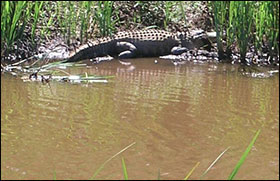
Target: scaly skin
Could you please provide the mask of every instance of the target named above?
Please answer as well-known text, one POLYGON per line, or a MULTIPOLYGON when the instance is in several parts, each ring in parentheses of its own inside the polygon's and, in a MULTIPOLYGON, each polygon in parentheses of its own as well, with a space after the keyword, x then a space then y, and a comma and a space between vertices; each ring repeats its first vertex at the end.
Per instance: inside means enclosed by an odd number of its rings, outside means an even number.
POLYGON ((187 50, 195 48, 199 48, 206 45, 209 45, 209 36, 202 31, 198 31, 190 33, 185 32, 171 33, 166 31, 160 30, 143 30, 139 31, 120 32, 110 37, 102 38, 95 40, 97 41, 90 42, 79 47, 76 51, 72 52, 66 62, 74 62, 86 59, 89 59, 109 55, 113 57, 118 56, 119 59, 138 57, 153 57, 166 55, 171 54, 181 54, 187 50))

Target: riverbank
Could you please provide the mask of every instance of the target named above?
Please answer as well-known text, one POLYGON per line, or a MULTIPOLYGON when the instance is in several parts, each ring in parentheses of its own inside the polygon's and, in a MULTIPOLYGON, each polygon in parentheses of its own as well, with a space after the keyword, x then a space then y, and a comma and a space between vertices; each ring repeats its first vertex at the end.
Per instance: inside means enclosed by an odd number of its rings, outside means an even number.
MULTIPOLYGON (((163 29, 171 32, 182 31, 189 31, 198 29, 202 29, 206 31, 216 31, 219 35, 221 31, 227 31, 225 39, 218 38, 218 43, 212 51, 217 53, 220 61, 225 61, 233 63, 238 63, 264 65, 268 65, 279 66, 279 48, 270 46, 268 36, 260 52, 258 41, 248 40, 244 59, 244 49, 242 53, 239 43, 239 39, 233 38, 239 36, 238 32, 234 32, 230 29, 222 29, 221 26, 225 26, 224 22, 218 21, 231 14, 227 10, 230 5, 235 5, 224 2, 224 4, 203 2, 117 2, 110 1, 104 2, 37 2, 33 3, 24 1, 22 2, 1 2, 2 9, 4 10, 1 16, 1 23, 3 27, 1 42, 1 69, 6 65, 28 59, 26 63, 34 61, 35 55, 39 55, 47 52, 57 51, 61 54, 71 51, 89 40, 111 35, 119 31, 148 29, 152 28, 157 29, 163 29), (278 55, 273 56, 278 50, 278 55), (222 11, 223 6, 226 11, 222 11), (272 53, 271 49, 276 50, 272 53), (229 34, 231 32, 237 34, 229 34)), ((250 4, 252 15, 257 14, 256 7, 267 7, 268 5, 264 3, 250 4)), ((279 26, 275 28, 274 39, 278 41, 279 33, 279 26)), ((246 3, 239 6, 250 7, 246 3)), ((247 34, 253 34, 253 30, 247 34)), ((261 35, 254 37, 258 39, 261 35)), ((279 13, 275 19, 279 18, 279 13)), ((255 24, 259 20, 255 19, 255 24)), ((270 6, 275 4, 271 2, 270 6)), ((186 61, 190 57, 186 57, 186 61)))

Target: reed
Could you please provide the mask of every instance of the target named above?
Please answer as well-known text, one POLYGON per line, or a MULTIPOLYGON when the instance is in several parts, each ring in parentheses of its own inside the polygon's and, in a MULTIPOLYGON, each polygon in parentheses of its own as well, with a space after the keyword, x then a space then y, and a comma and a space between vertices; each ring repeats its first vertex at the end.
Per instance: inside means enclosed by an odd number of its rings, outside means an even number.
POLYGON ((56 7, 57 6, 55 13, 56 13, 57 21, 57 22, 60 26, 61 27, 60 31, 63 35, 65 39, 66 36, 66 27, 65 29, 66 23, 63 16, 61 15, 63 12, 67 12, 65 6, 65 2, 61 1, 57 1, 56 7))
POLYGON ((231 12, 234 19, 233 24, 234 30, 237 40, 238 45, 240 50, 240 56, 241 62, 246 63, 245 59, 249 43, 252 38, 252 27, 254 18, 253 17, 254 13, 253 4, 256 2, 244 1, 233 1, 229 3, 231 4, 229 5, 233 6, 233 11, 231 12))
POLYGON ((66 25, 67 43, 70 44, 70 39, 73 33, 73 36, 77 35, 76 34, 76 24, 75 17, 77 13, 75 10, 74 3, 76 2, 69 1, 68 3, 67 1, 66 8, 67 6, 66 11, 66 20, 67 24, 66 25))
POLYGON ((246 61, 246 54, 250 45, 254 44, 260 52, 266 43, 271 57, 279 55, 279 1, 264 1, 260 2, 246 1, 232 1, 228 2, 224 1, 212 1, 211 4, 212 11, 214 15, 214 21, 215 29, 217 33, 217 46, 220 58, 224 59, 225 52, 230 55, 234 44, 237 43, 240 55, 240 59, 242 63, 251 63, 246 61), (225 34, 226 43, 223 44, 223 37, 225 34))
POLYGON ((186 2, 182 1, 179 1, 179 8, 181 16, 183 19, 185 24, 187 24, 187 19, 185 15, 185 11, 184 4, 186 2))
POLYGON ((45 1, 39 1, 41 2, 35 1, 34 8, 34 20, 32 25, 31 36, 32 41, 34 42, 35 32, 37 24, 39 18, 39 14, 44 2, 45 1))
POLYGON ((98 26, 102 36, 106 36, 111 35, 115 28, 114 26, 115 22, 115 21, 112 20, 113 7, 114 1, 98 1, 96 5, 96 9, 94 13, 94 16, 98 23, 98 26))
MULTIPOLYGON (((240 159, 233 170, 231 174, 229 175, 228 180, 233 180, 236 175, 241 167, 252 148, 259 135, 261 131, 261 129, 259 129, 242 155, 240 159)), ((111 157, 102 164, 96 171, 90 179, 90 180, 95 179, 95 178, 100 171, 104 168, 104 166, 114 158, 121 154, 121 153, 125 151, 136 143, 137 142, 133 142, 111 157)), ((213 167, 213 165, 217 163, 217 162, 225 153, 230 147, 229 147, 223 151, 211 164, 207 169, 202 175, 200 178, 200 179, 207 174, 209 170, 213 167)), ((121 163, 122 161, 122 166, 124 178, 124 180, 128 180, 128 176, 127 169, 124 158, 122 156, 121 163)), ((197 162, 196 164, 185 177, 184 180, 188 180, 191 175, 198 166, 199 166, 200 162, 197 162)), ((55 181, 56 179, 56 172, 54 169, 53 178, 55 181)), ((158 173, 157 180, 160 180, 160 170, 159 168, 158 173)), ((87 74, 86 77, 88 77, 87 74)))
POLYGON ((208 172, 217 162, 223 155, 230 147, 229 147, 221 153, 211 164, 205 171, 201 177, 201 178, 207 174, 208 172))
POLYGON ((236 165, 229 177, 228 180, 233 180, 234 178, 241 166, 244 162, 246 158, 251 150, 257 138, 260 133, 261 129, 259 129, 256 133, 254 137, 243 154, 241 158, 237 164, 236 165))
POLYGON ((80 22, 81 20, 80 27, 81 27, 80 34, 80 41, 83 42, 84 42, 84 36, 86 41, 87 39, 88 41, 88 36, 87 31, 89 27, 89 26, 91 11, 92 2, 90 1, 84 1, 82 2, 82 6, 81 8, 86 10, 87 11, 82 11, 81 14, 81 18, 80 22))
POLYGON ((53 180, 56 180, 56 171, 54 170, 53 176, 53 180))
MULTIPOLYGON (((223 40, 224 34, 227 38, 226 47, 227 51, 231 45, 233 37, 232 36, 232 30, 233 26, 231 21, 230 25, 227 21, 228 14, 230 5, 228 1, 214 1, 211 3, 211 7, 214 15, 214 22, 215 30, 217 34, 217 47, 220 59, 224 59, 225 57, 225 50, 223 42, 223 40)), ((231 16, 231 20, 233 19, 231 16)))
POLYGON ((123 157, 122 160, 122 165, 124 177, 125 180, 128 180, 128 176, 126 167, 125 162, 123 157))
MULTIPOLYGON (((57 10, 58 10, 56 7, 55 12, 55 13, 46 14, 48 13, 43 14, 50 17, 49 18, 46 22, 47 22, 45 27, 44 25, 41 30, 41 34, 44 35, 49 36, 51 32, 49 28, 47 27, 51 27, 51 24, 52 26, 55 18, 56 13, 57 15, 57 10)), ((51 2, 46 2, 45 1, 45 5, 42 7, 46 9, 45 11, 48 12, 52 12, 52 4, 49 5, 47 4, 46 3, 53 3, 51 2)), ((43 11, 45 10, 41 10, 43 11)))
POLYGON ((25 13, 29 13, 27 15, 29 15, 30 11, 24 11, 27 5, 27 1, 1 1, 1 47, 3 47, 5 41, 7 48, 10 48, 13 43, 18 39, 22 37, 25 23, 26 19, 23 17, 26 17, 25 13))
POLYGON ((197 168, 200 163, 201 162, 197 162, 197 163, 192 169, 186 176, 184 179, 184 180, 188 180, 188 179, 196 168, 197 168))
POLYGON ((263 45, 264 47, 264 42, 266 41, 268 42, 269 54, 272 58, 273 57, 278 54, 279 56, 279 40, 278 42, 279 36, 279 2, 277 1, 259 1, 257 5, 258 11, 255 11, 255 15, 256 19, 255 21, 256 27, 256 38, 255 45, 261 54, 263 45))
POLYGON ((159 168, 158 173, 157 180, 160 180, 160 170, 159 168))
POLYGON ((172 7, 174 3, 175 2, 169 1, 165 1, 164 3, 165 7, 164 11, 165 15, 164 24, 164 28, 167 29, 168 24, 171 20, 172 11, 172 7))
POLYGON ((100 171, 104 168, 104 166, 114 158, 129 148, 135 144, 137 142, 134 142, 132 143, 117 153, 111 157, 107 160, 98 168, 90 179, 91 180, 95 179, 95 178, 100 171))

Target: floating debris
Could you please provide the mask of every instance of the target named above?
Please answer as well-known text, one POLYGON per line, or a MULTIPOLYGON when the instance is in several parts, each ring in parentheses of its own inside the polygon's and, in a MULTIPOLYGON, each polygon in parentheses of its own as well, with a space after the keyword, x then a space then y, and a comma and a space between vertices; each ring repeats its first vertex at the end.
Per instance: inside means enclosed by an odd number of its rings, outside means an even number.
POLYGON ((67 76, 57 75, 39 75, 35 73, 28 76, 26 75, 22 76, 21 79, 25 82, 31 82, 36 81, 44 83, 47 83, 51 81, 67 82, 74 83, 108 83, 108 80, 106 80, 112 78, 115 76, 96 76, 90 75, 92 76, 71 75, 67 76))
POLYGON ((44 83, 48 83, 51 81, 67 82, 74 83, 108 83, 108 79, 115 77, 113 76, 105 76, 89 75, 86 73, 83 75, 73 75, 63 70, 70 66, 72 67, 75 66, 75 67, 80 66, 86 66, 86 64, 69 63, 65 63, 63 61, 57 62, 51 63, 40 67, 25 69, 28 70, 24 72, 30 73, 29 75, 25 75, 20 78, 25 82, 31 82, 35 81, 44 83), (65 75, 59 75, 63 73, 65 75))
POLYGON ((242 75, 253 78, 268 78, 274 76, 274 74, 280 73, 279 72, 279 70, 268 70, 258 69, 258 67, 254 66, 241 66, 239 69, 239 71, 242 75))

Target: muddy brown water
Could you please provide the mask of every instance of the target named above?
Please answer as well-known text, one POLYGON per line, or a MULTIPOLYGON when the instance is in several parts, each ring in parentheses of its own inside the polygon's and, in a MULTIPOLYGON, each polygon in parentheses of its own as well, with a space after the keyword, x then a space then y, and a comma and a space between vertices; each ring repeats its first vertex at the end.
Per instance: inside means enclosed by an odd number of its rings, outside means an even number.
POLYGON ((189 63, 175 67, 170 61, 162 60, 155 64, 153 59, 137 59, 132 61, 131 65, 125 66, 116 61, 106 62, 88 67, 68 68, 64 71, 74 74, 86 72, 90 74, 116 76, 107 83, 76 84, 55 82, 44 84, 37 82, 24 82, 20 79, 5 74, 1 76, 1 179, 54 179, 56 174, 56 179, 89 179, 104 162, 130 144, 135 142, 135 144, 108 162, 98 174, 95 179, 123 179, 123 173, 121 159, 125 160, 129 179, 158 179, 158 175, 163 179, 183 179, 195 165, 200 162, 189 179, 227 179, 255 134, 257 130, 261 128, 261 132, 253 148, 234 179, 279 179, 279 73, 269 78, 252 78, 241 75, 235 65, 208 63, 199 64, 189 63), (229 149, 203 178, 200 177, 213 161, 230 145, 229 149))

